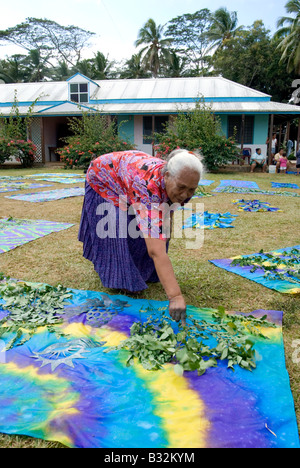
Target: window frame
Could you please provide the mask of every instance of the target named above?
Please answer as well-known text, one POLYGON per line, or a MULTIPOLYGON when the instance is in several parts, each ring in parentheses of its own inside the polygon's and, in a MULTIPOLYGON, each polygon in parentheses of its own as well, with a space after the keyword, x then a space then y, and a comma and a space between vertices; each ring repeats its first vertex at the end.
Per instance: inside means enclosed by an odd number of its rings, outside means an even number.
POLYGON ((69 100, 76 103, 80 105, 83 104, 88 104, 90 100, 89 95, 89 83, 83 82, 71 82, 73 83, 69 83, 69 100), (80 89, 82 85, 86 86, 86 90, 82 90, 80 89), (86 96, 86 100, 81 100, 81 96, 86 96), (77 95, 78 100, 74 99, 74 95, 75 96, 77 95), (77 89, 75 92, 74 87, 76 85, 77 89), (73 86, 73 90, 72 89, 73 86))
MULTIPOLYGON (((237 144, 241 144, 242 128, 242 124, 243 116, 239 114, 237 115, 228 115, 228 129, 227 133, 229 138, 234 136, 234 127, 237 127, 236 142, 237 144), (238 120, 237 125, 233 125, 229 120, 234 119, 238 120)), ((252 145, 254 140, 255 117, 254 115, 245 115, 245 124, 244 139, 243 143, 252 145)))

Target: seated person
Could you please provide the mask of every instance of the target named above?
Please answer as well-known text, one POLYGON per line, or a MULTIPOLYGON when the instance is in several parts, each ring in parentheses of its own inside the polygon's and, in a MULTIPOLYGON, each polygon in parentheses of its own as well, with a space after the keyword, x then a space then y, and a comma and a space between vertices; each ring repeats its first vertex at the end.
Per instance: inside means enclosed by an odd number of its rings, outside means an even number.
POLYGON ((280 162, 280 158, 283 156, 284 152, 283 148, 282 150, 281 148, 278 153, 275 154, 273 161, 273 165, 276 165, 276 172, 279 173, 280 173, 280 168, 278 164, 280 162))
POLYGON ((267 165, 266 164, 266 157, 261 154, 261 150, 262 149, 258 148, 256 149, 256 153, 251 157, 250 162, 251 167, 250 168, 252 174, 254 171, 255 167, 260 166, 262 167, 264 173, 265 172, 266 172, 267 165))

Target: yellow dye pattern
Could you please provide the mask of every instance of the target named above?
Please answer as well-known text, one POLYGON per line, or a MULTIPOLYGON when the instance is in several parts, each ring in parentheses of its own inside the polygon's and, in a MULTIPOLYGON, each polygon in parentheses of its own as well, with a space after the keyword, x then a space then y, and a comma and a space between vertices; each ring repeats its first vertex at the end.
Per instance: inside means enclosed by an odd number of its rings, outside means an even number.
POLYGON ((174 371, 173 365, 169 364, 165 365, 162 370, 154 371, 147 371, 140 364, 135 364, 134 367, 138 376, 142 377, 145 382, 147 387, 154 397, 154 403, 158 403, 153 412, 162 419, 162 427, 166 430, 169 443, 169 447, 176 448, 184 447, 187 448, 204 448, 206 445, 206 439, 210 425, 209 421, 205 418, 205 408, 203 402, 199 399, 199 395, 189 387, 188 382, 183 376, 177 375, 174 371))
MULTIPOLYGON (((162 419, 162 426, 166 432, 170 447, 175 448, 185 447, 186 448, 204 448, 206 445, 206 438, 210 425, 209 421, 205 418, 205 408, 203 403, 196 392, 189 388, 187 380, 182 376, 177 375, 174 371, 174 366, 170 364, 166 364, 161 370, 155 371, 148 371, 136 362, 132 368, 140 378, 145 382, 145 386, 154 398, 154 413, 162 419)), ((107 346, 117 346, 128 337, 125 333, 117 332, 107 329, 99 329, 98 337, 105 341, 107 346)))

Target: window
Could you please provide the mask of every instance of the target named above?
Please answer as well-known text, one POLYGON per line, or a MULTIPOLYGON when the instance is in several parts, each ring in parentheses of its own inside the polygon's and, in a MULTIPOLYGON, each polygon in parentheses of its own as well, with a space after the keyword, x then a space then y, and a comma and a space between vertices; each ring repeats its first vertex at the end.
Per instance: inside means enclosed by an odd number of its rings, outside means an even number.
POLYGON ((86 83, 71 83, 70 86, 70 100, 79 103, 85 103, 89 102, 88 89, 88 84, 86 83))
POLYGON ((143 144, 151 144, 153 139, 152 135, 153 133, 153 124, 154 126, 154 132, 157 133, 162 133, 168 121, 168 116, 144 116, 143 119, 143 144))
MULTIPOLYGON (((237 143, 241 144, 242 140, 242 116, 239 115, 235 116, 228 116, 228 137, 234 137, 237 143)), ((244 144, 253 144, 254 124, 254 116, 247 116, 246 114, 245 118, 244 139, 244 144)))

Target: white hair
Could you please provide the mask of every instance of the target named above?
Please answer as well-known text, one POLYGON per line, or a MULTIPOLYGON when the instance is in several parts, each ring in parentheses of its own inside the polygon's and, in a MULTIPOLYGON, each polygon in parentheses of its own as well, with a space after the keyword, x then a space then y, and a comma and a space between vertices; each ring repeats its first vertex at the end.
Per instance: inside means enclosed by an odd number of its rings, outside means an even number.
POLYGON ((167 160, 167 163, 164 168, 164 173, 168 171, 171 176, 175 177, 181 172, 183 168, 188 168, 195 171, 199 173, 199 179, 201 179, 203 175, 204 171, 204 167, 202 161, 202 157, 200 154, 183 149, 178 149, 171 152, 167 160))

